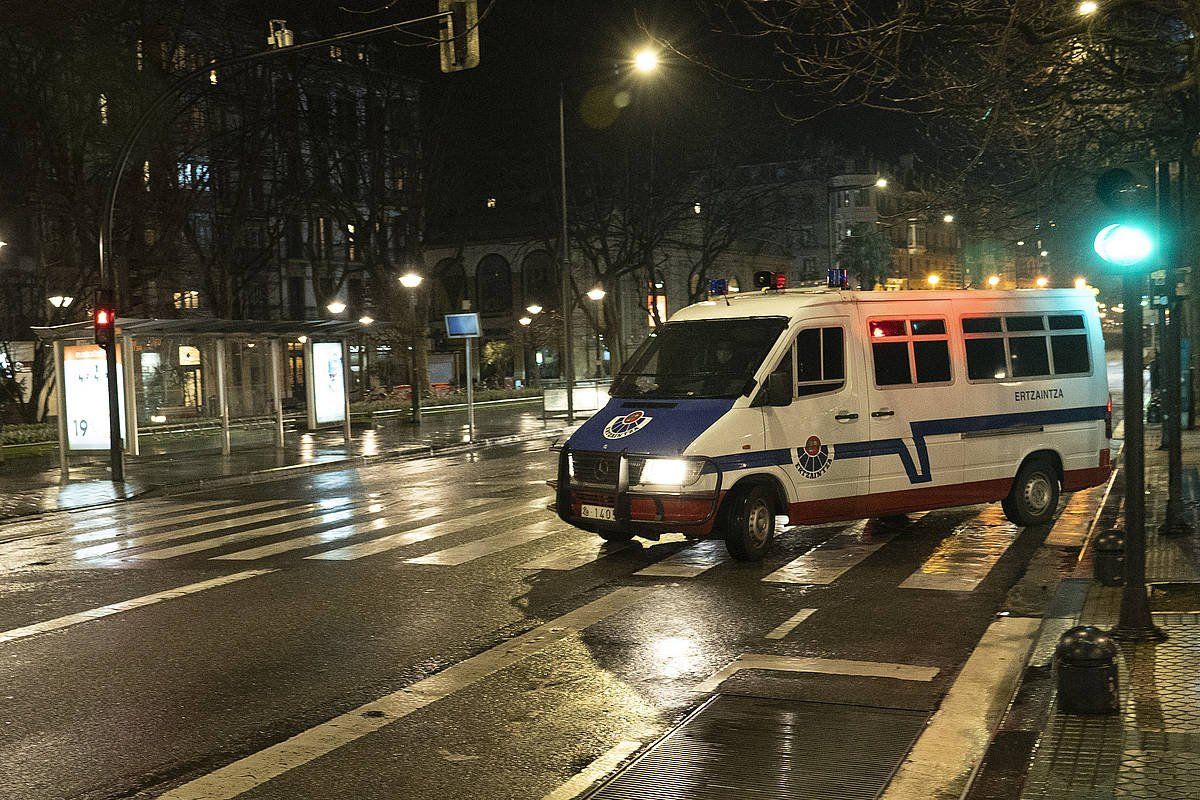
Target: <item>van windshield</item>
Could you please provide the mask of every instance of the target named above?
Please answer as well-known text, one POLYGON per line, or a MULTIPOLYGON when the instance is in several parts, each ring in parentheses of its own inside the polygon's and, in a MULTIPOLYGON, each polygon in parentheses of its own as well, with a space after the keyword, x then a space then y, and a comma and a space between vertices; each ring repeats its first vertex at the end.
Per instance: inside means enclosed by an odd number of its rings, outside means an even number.
POLYGON ((735 398, 740 395, 787 324, 784 317, 766 317, 683 321, 667 323, 653 332, 629 359, 614 381, 609 395, 624 398, 735 398))

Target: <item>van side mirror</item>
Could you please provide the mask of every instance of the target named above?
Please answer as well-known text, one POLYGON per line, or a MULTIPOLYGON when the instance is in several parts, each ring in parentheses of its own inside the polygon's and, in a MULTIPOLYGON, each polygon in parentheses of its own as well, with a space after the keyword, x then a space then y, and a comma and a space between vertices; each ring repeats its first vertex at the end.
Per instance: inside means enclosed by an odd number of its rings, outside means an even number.
POLYGON ((786 407, 791 405, 793 394, 790 375, 782 373, 773 373, 765 379, 758 401, 755 405, 775 407, 786 407))

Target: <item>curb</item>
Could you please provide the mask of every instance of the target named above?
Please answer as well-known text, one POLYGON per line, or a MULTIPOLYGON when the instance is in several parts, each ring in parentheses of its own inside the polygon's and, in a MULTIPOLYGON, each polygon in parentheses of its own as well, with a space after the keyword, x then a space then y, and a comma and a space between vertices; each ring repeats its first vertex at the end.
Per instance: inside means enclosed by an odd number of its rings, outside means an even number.
POLYGON ((568 429, 564 427, 544 430, 523 434, 514 434, 449 445, 420 445, 368 456, 347 456, 312 463, 270 468, 242 474, 203 478, 185 483, 152 486, 138 496, 143 498, 172 496, 234 486, 254 485, 331 471, 394 462, 442 456, 556 437, 565 434, 568 429))
POLYGON ((1112 513, 1120 503, 1123 494, 1111 492, 1123 468, 1122 453, 1114 461, 1113 476, 1107 486, 1096 514, 1090 521, 1072 574, 1059 580, 1042 615, 1036 639, 1023 668, 1020 681, 997 728, 992 731, 986 750, 961 796, 962 800, 1017 800, 1023 791, 1032 757, 1044 731, 1051 712, 1054 696, 1052 665, 1054 650, 1060 635, 1075 624, 1083 607, 1093 578, 1081 575, 1080 567, 1102 520, 1111 520, 1112 513))
MULTIPOLYGON (((557 437, 567 434, 571 429, 564 426, 527 433, 505 435, 463 443, 444 445, 420 445, 367 456, 352 456, 333 458, 324 461, 258 470, 253 472, 196 479, 185 483, 150 485, 125 497, 32 513, 0 518, 0 527, 10 524, 19 524, 52 514, 74 512, 117 505, 133 500, 172 496, 235 486, 253 485, 343 469, 386 463, 442 456, 557 437)), ((29 533, 0 539, 0 544, 19 540, 37 534, 29 533)))

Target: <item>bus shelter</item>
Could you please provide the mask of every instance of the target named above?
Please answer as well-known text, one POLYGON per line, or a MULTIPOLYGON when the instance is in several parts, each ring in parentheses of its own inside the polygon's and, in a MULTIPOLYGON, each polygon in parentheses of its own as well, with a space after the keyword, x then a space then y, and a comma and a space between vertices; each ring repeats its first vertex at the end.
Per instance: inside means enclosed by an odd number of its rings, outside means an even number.
MULTIPOLYGON (((202 428, 217 429, 223 455, 232 450, 232 429, 252 423, 271 423, 275 447, 283 447, 285 415, 304 411, 307 430, 341 427, 347 444, 350 440, 350 341, 362 331, 358 322, 322 320, 270 321, 208 319, 117 319, 116 339, 123 450, 132 457, 142 454, 142 434, 202 428)), ((92 322, 88 321, 33 329, 39 340, 53 346, 57 393, 60 464, 65 475, 71 453, 109 449, 106 363, 103 350, 95 344, 92 322)))

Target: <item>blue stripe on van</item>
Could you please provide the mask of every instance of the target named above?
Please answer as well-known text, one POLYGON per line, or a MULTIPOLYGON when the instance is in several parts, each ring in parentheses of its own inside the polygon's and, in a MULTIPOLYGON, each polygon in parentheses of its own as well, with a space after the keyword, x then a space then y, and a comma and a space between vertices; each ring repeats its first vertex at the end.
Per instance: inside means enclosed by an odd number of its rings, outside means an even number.
MULTIPOLYGON (((916 421, 910 424, 916 461, 902 439, 869 440, 833 445, 834 460, 891 455, 899 456, 910 482, 916 484, 932 481, 926 437, 936 435, 1001 430, 1011 427, 1030 425, 1047 425, 1104 420, 1107 410, 1105 406, 1096 406, 933 420, 916 421)), ((788 449, 775 449, 752 453, 741 453, 717 457, 714 461, 724 471, 788 464, 792 462, 792 451, 788 449)))

